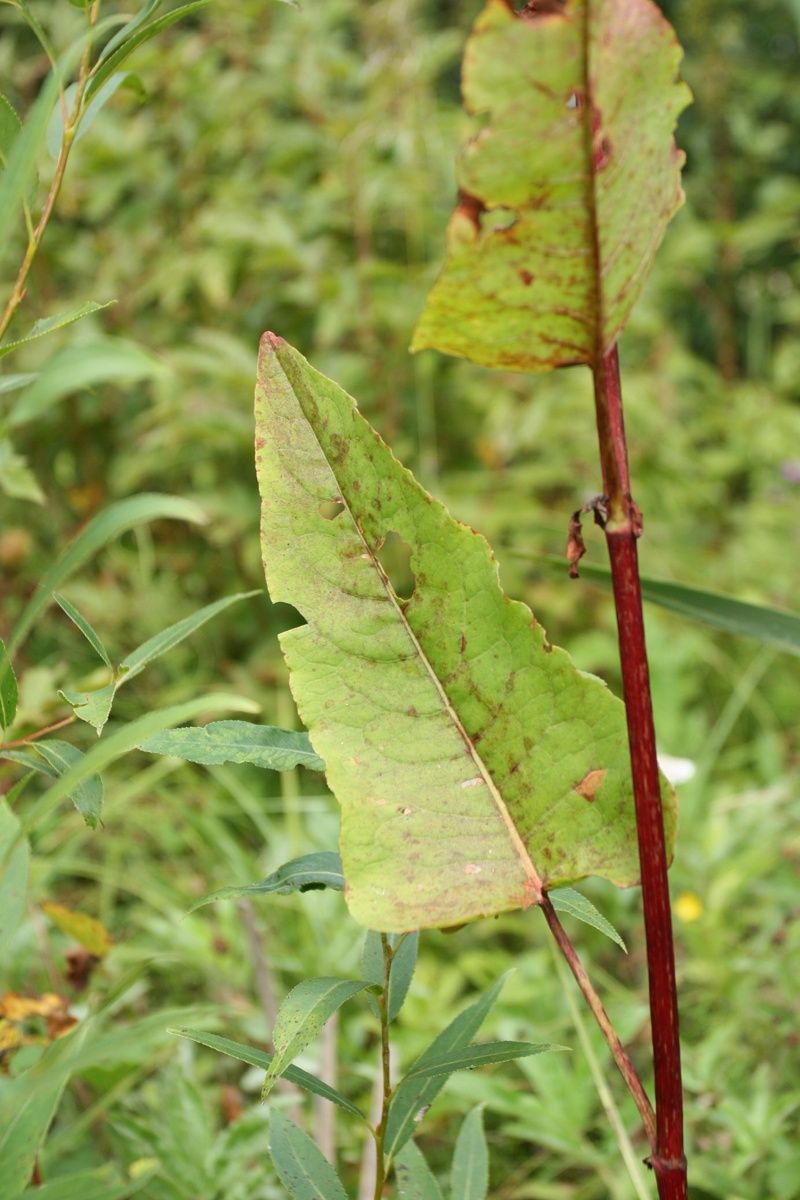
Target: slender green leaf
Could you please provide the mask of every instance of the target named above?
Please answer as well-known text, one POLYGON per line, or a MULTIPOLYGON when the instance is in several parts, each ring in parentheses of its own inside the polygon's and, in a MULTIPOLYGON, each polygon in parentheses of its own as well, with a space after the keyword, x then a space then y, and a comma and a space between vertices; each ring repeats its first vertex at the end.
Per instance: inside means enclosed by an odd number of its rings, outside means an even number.
POLYGON ((30 195, 37 178, 37 163, 40 151, 44 143, 49 119, 57 100, 59 85, 56 75, 51 73, 47 78, 23 126, 22 131, 14 141, 7 156, 5 168, 0 174, 0 245, 10 244, 9 234, 22 212, 24 202, 30 195))
MULTIPOLYGON (((88 301, 77 308, 65 313, 37 321, 26 336, 16 341, 0 345, 0 358, 20 347, 56 331, 67 327, 85 317, 113 306, 117 301, 109 301, 103 304, 92 301, 88 301)), ((31 376, 27 380, 32 380, 36 376, 31 376)))
POLYGON ((4 869, 0 868, 0 961, 10 940, 16 931, 25 912, 30 853, 28 842, 20 836, 21 828, 17 817, 10 809, 5 799, 0 799, 0 863, 4 860, 7 849, 15 847, 4 869))
MULTIPOLYGON (((496 562, 484 538, 454 520, 399 464, 340 388, 316 372, 281 339, 264 336, 257 391, 257 464, 262 500, 262 544, 271 598, 293 604, 309 623, 280 635, 298 708, 342 808, 340 843, 350 912, 365 927, 397 931, 457 924, 473 918, 535 903, 540 891, 595 873, 623 886, 639 881, 639 860, 624 706, 601 681, 578 671, 566 652, 550 645, 527 605, 511 601, 500 588, 496 562), (380 564, 379 549, 392 532, 409 546, 416 586, 410 600, 397 596, 380 564), (343 507, 332 520, 323 506, 333 500, 343 507)), ((668 846, 675 842, 675 797, 666 779, 662 782, 668 846)))
MULTIPOLYGON (((414 1132, 417 1124, 446 1082, 446 1076, 440 1075, 427 1078, 418 1077, 400 1082, 392 1098, 387 1123, 384 1145, 386 1154, 393 1158, 414 1132)), ((433 1041, 412 1066, 413 1071, 451 1051, 469 1046, 498 997, 509 972, 507 972, 472 1004, 456 1017, 433 1041)))
POLYGON ((272 1039, 275 1049, 275 1055, 267 1071, 262 1091, 262 1100, 268 1096, 275 1083, 291 1062, 316 1036, 333 1013, 345 1002, 366 989, 369 985, 363 982, 326 977, 303 980, 288 995, 281 1006, 276 1018, 272 1039))
POLYGON ((451 1176, 451 1196, 460 1200, 485 1200, 488 1192, 489 1180, 489 1156, 483 1124, 483 1109, 479 1105, 467 1115, 461 1126, 457 1139, 453 1157, 451 1176))
POLYGON ((676 150, 672 134, 679 113, 691 100, 686 86, 675 82, 681 51, 669 24, 650 0, 567 0, 563 8, 516 12, 503 0, 490 0, 474 26, 465 54, 462 84, 466 108, 483 119, 481 130, 458 161, 460 202, 449 224, 445 266, 414 334, 412 349, 431 347, 488 365, 534 371, 595 360, 614 345, 640 294, 668 222, 681 203, 680 170, 684 155, 676 150))
POLYGON ((133 678, 156 658, 178 644, 219 613, 241 600, 261 594, 260 588, 244 593, 237 593, 207 605, 152 637, 128 655, 119 666, 120 684, 133 678))
POLYGON ((65 786, 62 794, 69 797, 90 827, 96 827, 102 807, 103 797, 103 785, 100 776, 85 768, 86 756, 75 747, 59 739, 49 739, 30 743, 24 748, 0 750, 0 757, 16 762, 62 782, 74 775, 80 776, 75 782, 65 786))
MULTIPOLYGON (((167 28, 192 13, 206 6, 212 0, 194 0, 164 15, 145 27, 131 31, 130 24, 126 27, 131 34, 110 54, 99 61, 94 70, 86 90, 86 99, 90 100, 138 46, 148 41, 167 28)), ((125 34, 125 28, 119 32, 125 34)))
POLYGON ((0 379, 0 395, 6 394, 19 389, 23 387, 36 378, 36 373, 17 373, 5 375, 0 379))
POLYGON ((159 519, 177 519, 199 524, 207 522, 207 517, 197 505, 183 498, 156 494, 143 494, 124 499, 109 506, 91 520, 47 573, 19 620, 8 643, 11 654, 20 647, 40 613, 51 601, 53 592, 100 548, 119 534, 140 524, 159 519))
MULTIPOLYGON (((28 1186, 39 1150, 54 1116, 66 1082, 66 1075, 48 1086, 31 1088, 31 1078, 36 1069, 10 1081, 6 1080, 0 1094, 0 1196, 5 1200, 16 1200, 28 1186)), ((44 1059, 53 1058, 51 1047, 44 1059)))
POLYGON ((127 40, 160 6, 163 0, 147 0, 143 8, 122 27, 108 42, 98 58, 98 63, 102 63, 115 50, 127 40))
MULTIPOLYGON (((643 577, 641 581, 643 598, 671 611, 728 632, 747 637, 794 655, 800 655, 800 616, 789 612, 741 601, 729 596, 705 591, 682 584, 643 577)), ((605 568, 580 564, 580 575, 604 587, 611 587, 610 572, 605 568)))
POLYGON ((53 597, 65 613, 81 632, 105 664, 113 671, 113 666, 106 650, 99 636, 90 624, 74 606, 64 597, 54 592, 53 597))
MULTIPOLYGON (((442 1192, 421 1151, 413 1140, 409 1140, 399 1153, 394 1162, 394 1168, 399 1195, 407 1200, 442 1200, 442 1192)), ((459 1200, 455 1193, 452 1200, 459 1200)))
POLYGON ((347 1195, 333 1168, 313 1141, 288 1118, 278 1111, 274 1111, 270 1118, 269 1150, 273 1163, 280 1178, 293 1200, 348 1200, 347 1195))
POLYGON ((627 953, 627 948, 624 941, 614 927, 596 908, 588 899, 570 887, 550 892, 550 899, 553 906, 557 911, 567 913, 587 924, 599 930, 616 943, 627 953))
POLYGON ((191 908, 190 912, 210 902, 222 899, 234 899, 271 894, 283 895, 327 888, 343 892, 345 883, 339 855, 333 852, 316 852, 301 857, 283 865, 258 884, 226 887, 204 897, 191 908))
MULTIPOLYGON (((255 707, 252 701, 234 695, 213 693, 208 695, 152 712, 129 723, 104 738, 71 766, 39 799, 26 813, 23 827, 25 832, 35 827, 39 820, 56 807, 66 796, 70 796, 94 774, 137 746, 139 741, 146 736, 195 716, 199 713, 225 709, 251 710, 255 707)), ((12 757, 11 752, 6 752, 6 757, 12 757)), ((15 761, 23 761, 18 756, 15 761)))
POLYGON ((67 703, 73 707, 76 716, 94 727, 100 735, 108 720, 117 688, 117 683, 113 682, 104 687, 93 691, 75 692, 60 689, 58 695, 67 703))
POLYGON ((290 770, 299 765, 318 771, 324 770, 324 762, 315 752, 306 733, 290 731, 239 721, 219 721, 203 727, 189 727, 166 731, 142 743, 138 748, 149 753, 170 755, 204 765, 215 765, 229 762, 248 763, 264 769, 290 770))
MULTIPOLYGON (((230 1040, 213 1034, 186 1028, 173 1028, 168 1031, 191 1040, 253 1066, 267 1070, 273 1059, 272 1054, 230 1040)), ((316 1077, 294 1066, 288 1066, 283 1073, 284 1078, 305 1090, 328 1100, 349 1113, 362 1119, 366 1119, 360 1107, 352 1102, 335 1089, 316 1077)))
MULTIPOLYGON (((73 144, 79 141, 94 121, 102 108, 114 94, 127 77, 128 72, 118 72, 107 79, 103 86, 99 88, 87 106, 83 109, 77 131, 73 139, 73 144)), ((52 157, 57 158, 61 150, 64 133, 63 107, 59 104, 53 112, 47 133, 47 145, 52 157)), ((72 112, 78 85, 72 84, 66 89, 64 98, 67 112, 72 112)))
POLYGON ((16 112, 6 96, 0 93, 0 168, 4 168, 12 146, 22 130, 22 124, 16 112))
POLYGON ((406 998, 416 965, 419 937, 419 933, 415 931, 404 937, 394 951, 390 974, 387 1013, 389 1021, 395 1020, 406 998))
POLYGON ((568 1049, 555 1044, 536 1044, 524 1042, 498 1041, 451 1050, 431 1058, 424 1064, 416 1064, 407 1074, 405 1078, 409 1081, 443 1074, 448 1075, 459 1070, 472 1070, 485 1065, 511 1061, 548 1051, 568 1049))
POLYGON ((164 374, 167 368, 155 357, 133 342, 109 338, 101 341, 67 346, 53 355, 31 384, 20 395, 6 419, 8 428, 16 428, 40 417, 52 406, 70 394, 99 383, 121 383, 157 377, 164 374))
POLYGON ((18 695, 18 688, 16 678, 10 658, 2 639, 0 639, 0 727, 4 730, 12 726, 16 714, 18 695))

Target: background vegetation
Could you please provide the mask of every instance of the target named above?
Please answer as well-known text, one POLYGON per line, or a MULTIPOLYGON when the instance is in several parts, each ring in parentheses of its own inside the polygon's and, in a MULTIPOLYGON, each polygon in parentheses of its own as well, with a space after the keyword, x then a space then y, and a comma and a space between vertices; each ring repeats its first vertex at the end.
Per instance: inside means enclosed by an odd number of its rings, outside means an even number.
MULTIPOLYGON (((6 371, 53 373, 53 404, 14 433, 15 458, 0 461, 0 633, 7 634, 39 578, 85 521, 114 499, 154 490, 193 498, 210 518, 204 528, 162 521, 116 540, 63 588, 119 657, 206 602, 262 585, 252 447, 252 393, 258 336, 276 330, 360 399, 361 409, 426 485, 495 545, 506 590, 527 600, 554 640, 619 689, 613 611, 606 594, 545 561, 563 551, 569 514, 598 489, 589 373, 574 369, 541 380, 406 351, 412 327, 436 272, 453 195, 453 157, 470 126, 458 104, 459 55, 477 0, 321 0, 298 8, 258 0, 210 4, 137 52, 128 79, 74 150, 61 198, 13 332, 89 299, 116 305, 16 354, 6 371), (108 368, 77 370, 114 343, 108 368)), ((335 894, 186 909, 214 887, 257 880, 293 855, 336 845, 337 807, 313 774, 272 775, 246 767, 199 768, 134 753, 107 771, 103 826, 93 833, 66 803, 35 829, 29 913, 2 962, 2 989, 69 997, 76 1017, 105 1003, 80 1077, 67 1089, 40 1165, 43 1179, 107 1163, 150 1200, 266 1200, 283 1195, 268 1162, 259 1073, 166 1034, 168 1024, 202 1025, 251 1044, 266 1044, 276 1002, 304 975, 356 973, 363 937, 335 894), (82 992, 68 979, 68 939, 45 913, 49 901, 101 920, 115 942, 82 992)), ((644 513, 643 572, 791 609, 800 583, 800 222, 800 8, 790 0, 671 0, 663 6, 686 49, 685 74, 696 100, 680 121, 687 202, 675 221, 621 350, 636 497, 644 513)), ((673 874, 694 1196, 734 1200, 792 1200, 800 1180, 798 1006, 800 931, 797 670, 795 659, 652 610, 647 615, 661 749, 697 765, 681 791, 681 837, 673 874)), ((496 1018, 496 1036, 573 1044, 575 1052, 453 1078, 425 1123, 424 1147, 444 1170, 460 1112, 483 1100, 496 1200, 626 1200, 636 1194, 620 1162, 536 911, 423 937, 420 964, 398 1031, 398 1057, 407 1063, 472 994, 515 965, 496 1018)), ((297 724, 275 635, 296 618, 263 595, 232 607, 140 676, 117 700, 116 720, 222 688, 254 701, 265 724, 297 724)), ((583 889, 627 938, 628 957, 586 928, 575 929, 624 1039, 647 1071, 647 1012, 638 896, 592 881, 583 889)), ((107 682, 77 630, 53 607, 25 644, 17 737, 69 713, 57 692, 107 682)), ((40 46, 12 4, 0 7, 0 77, 17 111, 29 110, 49 66, 40 46)), ((376 1060, 376 1019, 356 1001, 343 1010, 339 1032, 339 1086, 367 1104, 376 1060)), ((60 51, 82 30, 83 13, 67 0, 30 3, 60 51)), ((363 1145, 337 1118, 342 1169, 354 1195, 363 1145)), ((638 1125, 597 1036, 587 1031, 630 1130, 638 1125)), ((0 261, 7 295, 25 245, 23 227, 0 261)), ((42 1050, 32 1043, 6 1055, 7 1083, 42 1050)), ((330 1114, 308 1109, 307 1119, 330 1153, 330 1114)), ((47 1025, 30 1016, 21 1032, 47 1040, 47 1025)), ((88 749, 95 734, 81 724, 68 737, 88 749)), ((20 769, 4 765, 0 787, 9 790, 20 769)))

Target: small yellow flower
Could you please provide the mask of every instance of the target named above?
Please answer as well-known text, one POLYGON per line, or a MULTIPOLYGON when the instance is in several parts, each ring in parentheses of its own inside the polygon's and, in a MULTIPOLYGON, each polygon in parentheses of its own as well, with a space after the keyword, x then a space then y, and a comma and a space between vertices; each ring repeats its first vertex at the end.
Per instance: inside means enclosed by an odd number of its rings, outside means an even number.
POLYGON ((699 919, 704 914, 704 908, 701 900, 695 893, 689 892, 683 892, 678 896, 673 905, 673 911, 680 921, 687 924, 691 923, 699 919))

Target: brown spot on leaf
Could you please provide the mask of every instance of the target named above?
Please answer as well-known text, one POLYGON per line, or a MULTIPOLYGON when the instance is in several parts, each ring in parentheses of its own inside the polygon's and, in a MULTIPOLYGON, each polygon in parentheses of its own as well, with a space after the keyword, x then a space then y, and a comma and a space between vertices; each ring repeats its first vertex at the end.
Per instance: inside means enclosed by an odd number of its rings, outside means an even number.
POLYGON ((415 718, 418 716, 418 712, 416 708, 412 705, 406 710, 409 717, 415 718))
POLYGON ((525 286, 530 286, 534 279, 534 275, 529 271, 525 269, 521 269, 518 273, 520 278, 525 286))
POLYGON ((459 201, 457 211, 466 218, 474 225, 476 232, 479 232, 481 228, 480 217, 486 210, 484 203, 477 197, 469 193, 462 189, 459 189, 458 197, 459 201))
POLYGON ((519 17, 526 20, 532 20, 543 16, 562 13, 564 6, 563 0, 528 0, 524 7, 518 13, 519 17))
POLYGON ((462 632, 460 639, 460 649, 462 654, 464 653, 467 644, 467 640, 464 634, 462 632))
POLYGON ((597 792, 605 777, 606 773, 605 769, 597 769, 587 773, 581 781, 573 789, 576 793, 588 802, 593 803, 596 798, 597 792))

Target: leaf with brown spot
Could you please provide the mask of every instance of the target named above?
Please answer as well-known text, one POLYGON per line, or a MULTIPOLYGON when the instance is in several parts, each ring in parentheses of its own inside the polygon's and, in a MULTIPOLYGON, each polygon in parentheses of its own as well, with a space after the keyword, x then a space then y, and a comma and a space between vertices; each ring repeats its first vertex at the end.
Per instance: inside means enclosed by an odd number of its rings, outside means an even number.
MULTIPOLYGON (((256 401, 258 431, 265 441, 256 458, 262 502, 262 548, 271 597, 296 607, 308 623, 280 636, 298 709, 342 808, 341 847, 348 906, 356 919, 372 929, 398 931, 445 925, 536 903, 547 889, 596 873, 624 887, 637 882, 639 870, 624 708, 600 680, 577 670, 565 650, 550 646, 529 608, 503 594, 493 553, 483 537, 455 520, 403 468, 359 413, 353 400, 280 339, 268 333, 262 341, 256 401), (390 529, 408 546, 415 587, 407 602, 397 595, 378 555, 390 529), (333 522, 320 513, 321 502, 338 495, 344 508, 333 522), (592 804, 575 788, 595 772, 592 804)), ((665 780, 663 792, 668 843, 672 845, 675 827, 674 795, 665 780)))
POLYGON ((465 106, 489 122, 466 148, 458 165, 460 200, 448 226, 446 262, 414 334, 412 350, 430 347, 492 366, 539 372, 574 363, 592 363, 615 344, 643 287, 668 222, 681 203, 680 170, 684 158, 671 137, 678 115, 691 99, 687 87, 675 79, 682 52, 672 30, 652 0, 568 0, 565 5, 537 0, 518 16, 504 0, 490 0, 477 21, 465 51, 462 76, 465 106), (510 211, 513 221, 496 224, 496 210, 510 211))

